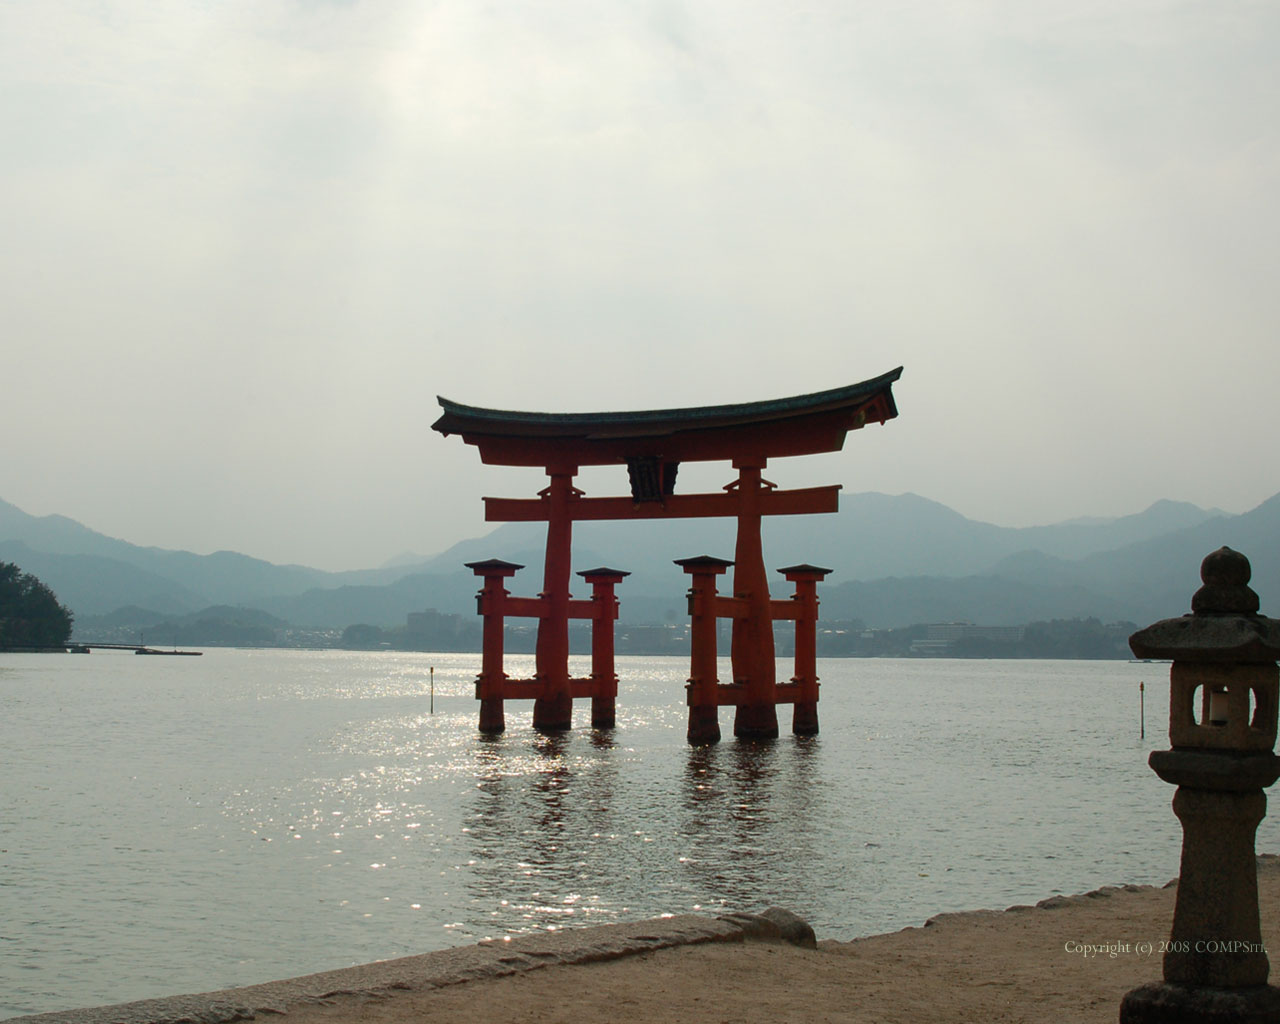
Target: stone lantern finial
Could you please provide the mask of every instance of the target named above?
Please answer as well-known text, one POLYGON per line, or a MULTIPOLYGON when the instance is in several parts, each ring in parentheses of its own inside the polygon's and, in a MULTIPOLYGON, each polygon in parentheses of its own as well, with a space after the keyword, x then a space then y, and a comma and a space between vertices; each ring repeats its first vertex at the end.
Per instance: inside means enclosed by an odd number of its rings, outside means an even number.
POLYGON ((1225 546, 1206 556, 1201 565, 1201 578, 1204 584, 1192 597, 1192 612, 1198 615, 1257 614, 1260 607, 1259 597, 1248 585, 1251 575, 1251 565, 1244 555, 1225 546))

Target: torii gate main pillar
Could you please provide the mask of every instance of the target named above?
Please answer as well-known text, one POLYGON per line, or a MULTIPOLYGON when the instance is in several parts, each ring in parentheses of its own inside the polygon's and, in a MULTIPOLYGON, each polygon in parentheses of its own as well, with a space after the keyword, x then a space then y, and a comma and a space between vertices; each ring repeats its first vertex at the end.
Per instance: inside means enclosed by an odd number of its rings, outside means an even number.
POLYGON ((746 615, 733 619, 731 649, 734 683, 745 686, 743 702, 738 705, 735 714, 734 735, 745 738, 772 738, 778 736, 775 647, 767 576, 763 556, 761 525, 761 493, 767 488, 762 476, 765 460, 761 458, 733 462, 739 473, 736 487, 739 504, 733 578, 734 596, 746 602, 746 615))
POLYGON ((548 504, 548 521, 542 597, 546 600, 546 614, 539 619, 535 652, 535 678, 542 682, 543 694, 535 699, 533 714, 534 729, 551 732, 571 729, 572 699, 568 669, 569 643, 568 631, 570 594, 572 520, 568 504, 574 496, 580 494, 572 485, 578 467, 561 465, 546 468, 551 482, 543 494, 548 504))

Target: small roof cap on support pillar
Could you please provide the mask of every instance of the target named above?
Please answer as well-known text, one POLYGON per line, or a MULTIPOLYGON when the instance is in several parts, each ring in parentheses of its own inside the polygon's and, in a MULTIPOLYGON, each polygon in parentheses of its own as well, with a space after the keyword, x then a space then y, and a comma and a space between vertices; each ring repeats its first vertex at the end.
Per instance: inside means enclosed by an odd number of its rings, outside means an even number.
POLYGON ((480 561, 464 563, 465 567, 471 569, 478 576, 496 576, 509 577, 526 566, 509 562, 495 558, 480 561))
POLYGON ((681 566, 685 572, 691 574, 697 571, 710 571, 716 574, 720 574, 726 571, 728 567, 734 565, 733 561, 704 554, 699 556, 673 560, 675 564, 681 566))
POLYGON ((821 580, 835 570, 804 563, 775 570, 784 575, 786 579, 793 582, 802 579, 812 579, 821 580))
POLYGON ((577 575, 581 576, 588 582, 621 582, 623 577, 629 576, 631 572, 607 567, 598 567, 593 569, 577 571, 577 575))

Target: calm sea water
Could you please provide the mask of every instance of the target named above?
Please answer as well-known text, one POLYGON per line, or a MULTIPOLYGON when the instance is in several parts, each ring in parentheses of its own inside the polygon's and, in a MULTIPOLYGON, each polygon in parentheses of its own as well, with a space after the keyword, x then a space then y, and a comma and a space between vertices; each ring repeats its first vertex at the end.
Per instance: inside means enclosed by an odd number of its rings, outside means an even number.
MULTIPOLYGON (((618 728, 593 733, 581 707, 573 733, 547 738, 531 731, 528 702, 508 705, 508 733, 492 739, 478 735, 472 685, 479 658, 465 655, 215 650, 198 659, 139 658, 128 654, 0 657, 0 1017, 247 984, 472 942, 485 937, 686 912, 785 906, 808 918, 823 937, 850 938, 919 923, 939 911, 1004 906, 1126 881, 1162 883, 1177 872, 1180 834, 1169 804, 1173 792, 1146 767, 1147 751, 1167 746, 1167 666, 1093 662, 829 660, 822 663, 821 736, 805 740, 785 734, 773 743, 734 741, 729 708, 720 713, 727 739, 716 747, 690 749, 684 741, 683 659, 621 658, 618 728), (1147 739, 1139 740, 1138 681, 1146 681, 1147 739), (434 665, 435 705, 429 714, 430 669, 434 665)), ((1280 849, 1280 830, 1270 817, 1259 832, 1259 850, 1280 849)), ((512 674, 532 669, 512 658, 512 674)))

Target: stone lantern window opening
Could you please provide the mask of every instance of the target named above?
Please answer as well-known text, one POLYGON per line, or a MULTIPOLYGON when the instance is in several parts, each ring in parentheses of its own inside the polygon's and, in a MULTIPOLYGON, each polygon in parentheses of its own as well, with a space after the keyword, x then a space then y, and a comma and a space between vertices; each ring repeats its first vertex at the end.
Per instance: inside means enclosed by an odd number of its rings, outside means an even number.
MULTIPOLYGON (((1228 685, 1201 687, 1197 689, 1198 698, 1194 702, 1200 705, 1201 711, 1196 720, 1197 724, 1205 724, 1213 728, 1226 728, 1234 717, 1231 713, 1232 698, 1228 685)), ((1271 707, 1265 687, 1249 684, 1244 700, 1248 702, 1243 719, 1248 722, 1249 735, 1256 734, 1262 738, 1266 735, 1265 723, 1271 719, 1271 707)))
POLYGON ((1175 662, 1171 670, 1169 738, 1174 749, 1212 749, 1250 751, 1270 751, 1276 743, 1277 698, 1280 694, 1280 677, 1276 665, 1175 662))
POLYGON ((1229 714, 1229 697, 1227 688, 1223 686, 1205 687, 1205 694, 1208 699, 1208 724, 1215 727, 1224 727, 1228 724, 1229 714))

